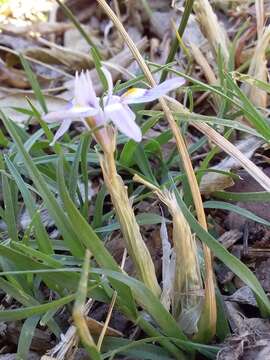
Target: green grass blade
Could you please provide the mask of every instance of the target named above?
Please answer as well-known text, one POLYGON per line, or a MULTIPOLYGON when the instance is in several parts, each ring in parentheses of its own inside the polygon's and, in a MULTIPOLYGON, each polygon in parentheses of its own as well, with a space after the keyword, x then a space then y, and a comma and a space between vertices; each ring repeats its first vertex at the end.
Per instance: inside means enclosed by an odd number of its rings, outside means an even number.
POLYGON ((30 350, 31 343, 34 336, 35 329, 38 324, 40 317, 41 316, 37 315, 26 319, 21 329, 20 334, 17 351, 16 358, 16 360, 22 360, 27 359, 29 354, 30 350))
POLYGON ((135 156, 136 162, 140 170, 147 179, 148 180, 153 183, 156 184, 157 184, 155 177, 152 171, 151 166, 147 157, 144 151, 144 149, 142 145, 140 144, 138 144, 135 152, 135 156))
POLYGON ((76 195, 76 191, 78 187, 79 173, 79 166, 81 157, 82 145, 82 140, 77 148, 72 166, 69 176, 69 191, 72 201, 75 201, 76 195))
MULTIPOLYGON (((38 301, 34 298, 28 294, 22 289, 17 287, 1 277, 0 278, 0 288, 20 303, 25 306, 29 306, 40 305, 38 301)), ((59 337, 61 332, 59 327, 56 322, 52 319, 50 319, 49 323, 48 321, 48 326, 51 331, 58 337, 59 337)))
MULTIPOLYGON (((99 50, 97 48, 94 43, 89 36, 85 31, 79 22, 76 18, 72 13, 70 9, 61 1, 59 0, 55 0, 62 9, 67 18, 71 21, 89 45, 89 46, 94 48, 95 49, 97 54, 99 54, 99 50)), ((99 56, 101 59, 100 55, 99 56)))
POLYGON ((82 258, 84 252, 83 247, 68 221, 61 207, 57 202, 54 196, 48 187, 46 182, 34 164, 29 154, 25 149, 23 144, 12 122, 6 118, 2 112, 1 114, 6 128, 12 137, 24 161, 25 166, 29 173, 36 187, 43 199, 51 215, 58 227, 62 234, 67 246, 70 250, 73 255, 82 258))
POLYGON ((35 74, 33 72, 28 62, 23 56, 22 54, 19 54, 20 60, 23 67, 25 71, 29 81, 37 99, 39 102, 41 107, 46 114, 48 111, 44 96, 40 87, 37 79, 35 74))
MULTIPOLYGON (((91 226, 87 222, 80 212, 76 207, 72 201, 67 191, 64 179, 63 164, 63 159, 61 159, 58 166, 57 173, 57 177, 59 186, 59 190, 64 204, 65 209, 68 215, 71 224, 74 224, 75 228, 80 230, 78 235, 83 243, 86 247, 92 254, 99 265, 99 266, 117 271, 121 271, 119 266, 111 255, 107 250, 91 226)), ((136 316, 137 310, 133 298, 129 289, 125 286, 118 282, 113 283, 116 287, 118 294, 121 299, 121 305, 126 307, 133 316, 136 316)))
POLYGON ((22 195, 25 205, 28 211, 30 216, 33 220, 33 225, 35 229, 37 243, 39 244, 39 249, 47 254, 53 254, 53 249, 50 240, 42 222, 40 215, 35 206, 35 203, 31 194, 21 176, 18 171, 14 165, 9 159, 8 157, 5 157, 6 164, 22 195))
POLYGON ((2 173, 1 178, 2 176, 2 187, 4 204, 5 212, 5 221, 7 225, 8 234, 11 239, 15 241, 18 241, 18 236, 16 218, 15 210, 13 205, 14 203, 12 197, 12 195, 10 185, 10 181, 5 174, 2 173))
POLYGON ((82 177, 84 185, 84 202, 82 212, 86 220, 88 220, 89 212, 89 205, 88 196, 89 192, 88 171, 88 150, 90 146, 91 141, 91 137, 90 133, 86 133, 83 137, 82 147, 81 154, 81 167, 82 177))
MULTIPOLYGON (((95 230, 96 232, 96 228, 100 228, 102 226, 103 220, 103 208, 104 202, 107 192, 107 190, 105 184, 103 184, 100 189, 97 195, 95 203, 95 206, 93 219, 92 226, 95 230)), ((120 229, 120 224, 119 227, 120 229)))
POLYGON ((81 340, 83 344, 91 359, 96 360, 101 360, 101 357, 97 347, 91 335, 88 327, 84 317, 84 308, 87 298, 88 277, 89 271, 90 256, 90 252, 86 249, 86 253, 77 292, 72 314, 73 316, 74 322, 76 326, 81 340))
POLYGON ((0 311, 0 320, 3 321, 15 321, 20 320, 31 317, 31 316, 43 314, 49 310, 59 308, 71 302, 75 299, 75 294, 72 294, 61 298, 57 300, 51 301, 47 303, 39 305, 16 309, 12 310, 8 310, 0 311))
POLYGON ((242 192, 244 193, 234 192, 217 191, 212 193, 213 196, 220 199, 230 201, 252 202, 263 202, 270 201, 270 192, 265 191, 257 192, 242 192))
POLYGON ((251 288, 256 295, 260 302, 258 304, 263 315, 270 314, 270 302, 257 278, 251 271, 248 267, 237 258, 227 251, 215 238, 202 228, 186 206, 181 197, 176 187, 174 189, 179 205, 191 228, 197 235, 211 250, 216 257, 220 260, 245 283, 251 288))
POLYGON ((208 202, 204 202, 204 208, 213 209, 219 209, 233 212, 238 214, 249 219, 267 226, 270 226, 270 222, 256 215, 252 212, 236 205, 230 204, 225 202, 217 201, 206 201, 208 202))
MULTIPOLYGON (((186 0, 185 5, 184 12, 181 18, 181 21, 178 29, 178 33, 181 39, 183 35, 190 15, 192 11, 194 0, 186 0)), ((171 46, 170 51, 166 60, 166 64, 171 62, 172 61, 173 61, 179 46, 179 42, 176 36, 174 38, 171 46)), ((162 82, 166 79, 168 72, 167 70, 163 70, 161 77, 160 82, 162 82)))

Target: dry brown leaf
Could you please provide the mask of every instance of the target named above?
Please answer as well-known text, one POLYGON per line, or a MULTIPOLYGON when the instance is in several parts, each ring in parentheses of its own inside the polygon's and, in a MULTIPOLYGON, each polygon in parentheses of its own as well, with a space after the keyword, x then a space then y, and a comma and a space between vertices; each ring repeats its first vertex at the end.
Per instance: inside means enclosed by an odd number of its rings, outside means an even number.
MULTIPOLYGON (((86 317, 86 322, 89 330, 92 335, 100 335, 101 332, 104 326, 104 324, 92 318, 88 317, 86 317)), ((110 327, 109 326, 106 330, 106 336, 122 337, 123 335, 121 332, 110 327)))
POLYGON ((219 47, 223 57, 226 64, 228 63, 229 59, 228 42, 228 38, 225 30, 222 25, 218 20, 216 15, 213 10, 213 9, 208 0, 196 0, 194 4, 194 9, 199 23, 202 31, 214 50, 215 56, 218 52, 219 47))
POLYGON ((63 47, 62 49, 57 48, 53 48, 49 49, 50 48, 36 47, 32 47, 24 50, 24 55, 25 55, 48 64, 56 64, 60 65, 61 64, 65 65, 68 69, 73 70, 89 69, 89 68, 93 67, 93 63, 91 60, 90 56, 83 53, 78 52, 67 49, 63 47))
POLYGON ((5 63, 0 62, 0 77, 1 85, 4 85, 13 87, 21 89, 25 89, 29 88, 29 83, 27 78, 24 72, 21 70, 13 68, 10 68, 5 65, 5 63))
POLYGON ((224 174, 212 172, 207 172, 202 178, 200 184, 200 189, 202 194, 209 194, 215 191, 220 191, 234 185, 234 183, 233 179, 229 176, 224 174))
POLYGON ((10 23, 6 24, 0 24, 0 29, 5 32, 12 35, 28 36, 31 34, 35 34, 37 33, 43 35, 47 35, 53 33, 55 33, 60 34, 73 27, 73 25, 72 24, 56 22, 55 23, 51 22, 40 22, 38 23, 34 23, 30 25, 18 26, 10 23))
MULTIPOLYGON (((18 123, 23 123, 28 120, 28 115, 19 112, 12 108, 13 107, 22 108, 31 110, 30 106, 27 101, 26 96, 22 94, 13 94, 0 98, 0 107, 3 112, 14 121, 18 123)), ((54 96, 45 96, 46 103, 49 111, 55 111, 62 107, 66 106, 66 101, 58 97, 54 96)), ((28 97, 36 108, 42 113, 42 110, 38 102, 32 94, 29 94, 28 97)))
MULTIPOLYGON (((261 35, 258 40, 250 65, 248 73, 251 76, 257 79, 262 81, 267 82, 268 77, 268 73, 266 61, 266 53, 270 40, 270 26, 268 26, 261 35)), ((246 83, 243 88, 249 96, 251 100, 255 105, 259 107, 266 108, 267 104, 267 92, 255 86, 251 86, 246 83)))

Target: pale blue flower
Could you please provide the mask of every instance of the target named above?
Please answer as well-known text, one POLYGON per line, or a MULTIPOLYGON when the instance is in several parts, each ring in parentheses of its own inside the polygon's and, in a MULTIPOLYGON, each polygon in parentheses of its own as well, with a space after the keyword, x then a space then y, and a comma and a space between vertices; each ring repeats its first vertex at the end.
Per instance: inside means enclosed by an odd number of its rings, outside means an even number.
POLYGON ((136 116, 134 112, 129 108, 128 104, 133 104, 150 102, 163 96, 167 93, 183 85, 185 81, 183 78, 179 77, 168 80, 157 86, 150 89, 136 88, 131 88, 121 96, 113 95, 113 84, 111 74, 106 68, 102 67, 102 70, 107 80, 108 86, 108 95, 104 97, 104 112, 106 121, 111 120, 120 131, 130 138, 137 142, 141 141, 142 137, 141 128, 135 123, 136 116))
POLYGON ((83 72, 79 75, 76 72, 74 88, 74 97, 72 101, 68 106, 61 110, 44 115, 43 120, 49 123, 58 122, 61 124, 54 137, 53 144, 69 129, 72 121, 82 121, 88 127, 85 118, 90 117, 94 118, 96 126, 104 126, 110 121, 124 134, 129 138, 137 142, 141 141, 142 137, 141 128, 135 123, 136 116, 134 112, 130 109, 129 104, 143 103, 150 102, 159 98, 172 90, 174 90, 184 84, 184 79, 179 77, 168 80, 157 86, 150 89, 134 88, 130 89, 120 96, 113 94, 113 81, 110 73, 105 67, 101 67, 106 78, 108 86, 108 91, 107 95, 103 97, 103 106, 100 105, 100 99, 96 96, 90 76, 89 71, 83 72))
POLYGON ((81 121, 87 126, 84 119, 87 117, 91 117, 98 114, 100 111, 99 100, 96 96, 92 83, 89 72, 87 71, 84 73, 83 71, 79 76, 76 71, 74 86, 74 96, 71 102, 65 107, 58 111, 51 112, 43 116, 43 120, 49 123, 57 122, 61 124, 55 135, 52 144, 53 144, 62 136, 67 132, 71 125, 73 121, 81 121))

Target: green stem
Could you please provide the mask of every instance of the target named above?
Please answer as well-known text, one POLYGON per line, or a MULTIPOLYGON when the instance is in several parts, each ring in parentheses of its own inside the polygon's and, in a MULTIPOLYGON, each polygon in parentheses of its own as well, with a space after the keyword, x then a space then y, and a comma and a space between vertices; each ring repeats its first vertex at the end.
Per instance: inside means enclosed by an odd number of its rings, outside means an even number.
MULTIPOLYGON (((189 360, 193 358, 193 356, 192 352, 187 355, 174 344, 168 340, 160 340, 159 343, 173 355, 176 360, 187 360, 187 356, 189 356, 189 360)), ((140 328, 151 337, 160 336, 160 333, 146 320, 145 320, 142 316, 137 319, 137 323, 140 328)))
POLYGON ((89 45, 90 47, 95 49, 100 58, 101 58, 100 53, 97 47, 81 25, 79 21, 76 18, 71 11, 64 3, 59 0, 55 0, 62 9, 67 18, 71 21, 89 45))
MULTIPOLYGON (((186 2, 184 12, 178 29, 178 33, 181 39, 183 35, 190 15, 193 7, 194 0, 186 0, 186 2)), ((179 46, 179 43, 177 38, 176 35, 172 43, 172 45, 170 51, 166 60, 166 64, 173 61, 179 46)), ((164 81, 165 81, 166 78, 168 73, 167 69, 164 69, 161 75, 160 83, 164 81)))

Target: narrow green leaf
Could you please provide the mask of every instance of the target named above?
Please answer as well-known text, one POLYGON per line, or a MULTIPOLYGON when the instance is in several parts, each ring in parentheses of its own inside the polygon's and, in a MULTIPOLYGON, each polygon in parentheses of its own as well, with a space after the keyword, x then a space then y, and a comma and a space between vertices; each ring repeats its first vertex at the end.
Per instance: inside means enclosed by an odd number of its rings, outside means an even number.
POLYGON ((16 220, 15 210, 13 206, 14 202, 13 202, 9 181, 10 181, 2 172, 2 186, 5 214, 5 219, 7 226, 8 234, 11 239, 15 241, 18 241, 18 236, 16 220))
POLYGON ((263 224, 267 226, 270 226, 270 222, 256 215, 252 212, 236 205, 230 204, 225 202, 217 201, 206 201, 208 202, 204 202, 204 208, 213 209, 218 209, 230 211, 234 212, 242 216, 259 223, 263 224))
MULTIPOLYGON (((97 195, 95 203, 94 215, 93 218, 92 227, 95 229, 102 226, 103 220, 103 208, 104 202, 107 192, 107 190, 105 184, 103 184, 100 189, 97 195)), ((119 227, 120 229, 120 224, 119 227)))
POLYGON ((63 306, 71 302, 75 299, 75 294, 72 294, 61 298, 57 300, 51 301, 47 303, 39 305, 22 308, 11 310, 5 310, 0 311, 0 320, 3 321, 13 321, 20 320, 31 317, 31 316, 38 315, 42 314, 49 310, 62 307, 63 306))
POLYGON ((25 205, 28 211, 30 216, 33 220, 33 225, 35 229, 36 237, 37 242, 39 245, 40 250, 47 254, 53 254, 53 249, 50 240, 42 222, 41 217, 39 213, 35 207, 35 202, 31 194, 21 176, 18 171, 14 165, 9 159, 8 157, 5 157, 6 164, 18 187, 21 193, 24 200, 25 205))
POLYGON ((76 195, 76 191, 78 187, 79 173, 79 166, 81 157, 82 145, 82 140, 77 148, 76 152, 72 166, 69 176, 69 190, 72 201, 75 201, 76 195))
POLYGON ((35 74, 33 72, 28 62, 23 56, 22 54, 19 54, 20 60, 23 67, 25 71, 32 88, 44 112, 47 113, 48 111, 46 104, 45 99, 42 92, 35 74))
MULTIPOLYGON (((105 247, 91 226, 87 222, 76 207, 72 201, 69 195, 65 185, 63 173, 63 159, 60 160, 57 170, 57 177, 59 186, 59 190, 64 204, 65 209, 71 223, 76 229, 80 229, 78 236, 80 237, 80 239, 86 247, 93 255, 99 266, 103 267, 117 271, 121 271, 118 265, 114 259, 105 247)), ((129 289, 124 285, 119 282, 114 284, 121 299, 121 306, 125 305, 128 311, 135 316, 137 312, 135 304, 129 289)))
POLYGON ((155 184, 156 184, 156 180, 151 168, 149 161, 144 151, 143 145, 139 144, 138 145, 136 148, 135 155, 136 162, 140 170, 147 179, 148 180, 155 184))
POLYGON ((63 235, 63 238, 66 243, 72 254, 78 257, 83 257, 83 247, 78 238, 76 234, 73 230, 64 213, 62 208, 57 202, 54 196, 47 186, 46 182, 34 164, 29 154, 25 149, 23 144, 12 122, 6 118, 4 114, 1 112, 4 123, 6 128, 12 137, 24 161, 24 164, 28 171, 35 185, 43 199, 52 217, 56 223, 59 229, 63 235))
POLYGON ((96 360, 101 360, 101 357, 97 347, 91 335, 84 317, 84 308, 87 298, 88 277, 89 271, 90 253, 87 249, 82 270, 75 301, 73 309, 73 316, 74 322, 76 326, 81 340, 83 344, 91 359, 96 360))
POLYGON ((88 199, 89 190, 88 173, 88 152, 90 145, 91 140, 91 136, 90 133, 86 133, 83 137, 82 147, 81 154, 81 169, 84 186, 84 202, 82 212, 86 220, 88 220, 89 213, 88 208, 89 210, 88 199))
POLYGON ((186 206, 181 197, 176 187, 174 185, 174 191, 176 195, 179 205, 191 228, 204 243, 212 250, 213 254, 227 266, 245 283, 252 289, 257 296, 261 303, 258 304, 263 315, 270 314, 270 302, 256 276, 252 273, 250 269, 237 258, 227 251, 214 237, 204 230, 194 217, 186 206))
POLYGON ((213 196, 223 200, 231 201, 252 202, 263 202, 270 201, 270 192, 265 191, 257 192, 242 192, 244 193, 237 192, 233 192, 217 191, 212 193, 213 196))
POLYGON ((37 315, 26 319, 21 329, 20 334, 17 351, 16 358, 16 360, 23 360, 27 359, 30 351, 31 342, 32 342, 34 334, 36 327, 38 324, 40 317, 41 316, 37 315))

